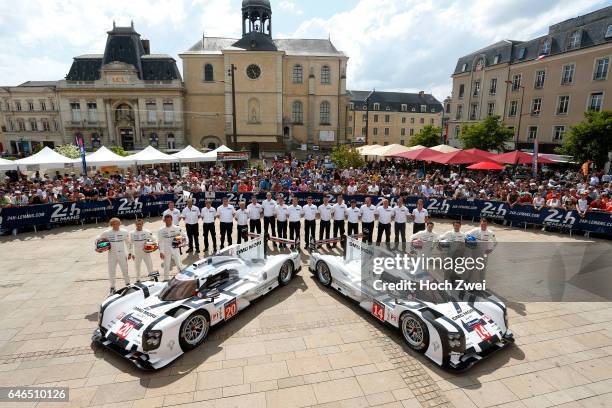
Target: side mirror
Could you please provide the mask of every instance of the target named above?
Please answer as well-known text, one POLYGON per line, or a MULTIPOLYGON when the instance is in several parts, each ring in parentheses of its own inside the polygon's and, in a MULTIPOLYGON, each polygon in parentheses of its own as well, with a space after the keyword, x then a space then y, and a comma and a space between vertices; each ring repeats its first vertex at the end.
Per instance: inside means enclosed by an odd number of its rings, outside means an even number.
POLYGON ((148 277, 152 279, 156 282, 158 282, 159 275, 160 277, 159 271, 155 270, 156 271, 151 271, 148 275, 148 277))

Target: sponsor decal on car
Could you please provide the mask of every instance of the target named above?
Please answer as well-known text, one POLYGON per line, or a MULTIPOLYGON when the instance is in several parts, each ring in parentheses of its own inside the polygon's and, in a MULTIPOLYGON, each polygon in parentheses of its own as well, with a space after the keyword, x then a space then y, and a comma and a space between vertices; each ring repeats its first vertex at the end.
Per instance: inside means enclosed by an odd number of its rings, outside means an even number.
POLYGON ((135 327, 136 326, 132 323, 126 320, 116 333, 117 337, 121 339, 125 340, 126 338, 135 327))
POLYGON ((464 312, 457 315, 453 317, 452 316, 452 320, 457 320, 470 314, 475 311, 473 310, 475 309, 469 309, 465 311, 464 312))
POLYGON ((479 325, 474 326, 474 330, 482 340, 487 340, 492 337, 491 336, 491 335, 488 331, 482 324, 477 324, 479 325))
POLYGON ((237 314, 237 303, 236 298, 235 298, 225 304, 224 309, 224 318, 226 321, 230 319, 237 314))
POLYGON ((384 321, 385 311, 385 306, 375 300, 373 300, 372 305, 372 314, 377 318, 382 321, 384 321))

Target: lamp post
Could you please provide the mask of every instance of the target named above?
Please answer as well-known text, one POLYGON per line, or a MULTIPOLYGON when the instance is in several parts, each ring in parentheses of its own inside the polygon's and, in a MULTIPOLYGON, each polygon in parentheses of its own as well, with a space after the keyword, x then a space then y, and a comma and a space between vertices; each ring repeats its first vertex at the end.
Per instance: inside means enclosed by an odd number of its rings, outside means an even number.
POLYGON ((235 78, 234 73, 236 69, 235 65, 231 64, 228 74, 230 75, 231 79, 232 103, 232 143, 235 150, 237 146, 236 114, 236 110, 235 87, 235 78))
POLYGON ((376 90, 372 90, 365 99, 366 109, 365 133, 365 145, 369 144, 368 143, 369 123, 369 102, 371 97, 375 91, 376 90))
MULTIPOLYGON (((521 89, 521 99, 520 106, 518 114, 518 126, 516 134, 515 146, 515 150, 518 150, 519 137, 521 126, 522 112, 522 108, 524 100, 524 95, 525 87, 519 83, 516 86, 517 87, 521 89)), ((509 84, 513 87, 515 86, 514 84, 511 80, 506 80, 505 83, 509 84)))

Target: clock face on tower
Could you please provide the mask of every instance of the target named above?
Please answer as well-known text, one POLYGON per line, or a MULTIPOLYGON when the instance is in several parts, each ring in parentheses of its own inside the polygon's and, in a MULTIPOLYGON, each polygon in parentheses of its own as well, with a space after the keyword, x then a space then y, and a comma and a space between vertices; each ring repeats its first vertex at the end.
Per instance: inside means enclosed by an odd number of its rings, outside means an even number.
POLYGON ((259 66, 255 64, 251 64, 247 67, 246 71, 247 75, 250 79, 258 79, 261 74, 261 70, 259 66))

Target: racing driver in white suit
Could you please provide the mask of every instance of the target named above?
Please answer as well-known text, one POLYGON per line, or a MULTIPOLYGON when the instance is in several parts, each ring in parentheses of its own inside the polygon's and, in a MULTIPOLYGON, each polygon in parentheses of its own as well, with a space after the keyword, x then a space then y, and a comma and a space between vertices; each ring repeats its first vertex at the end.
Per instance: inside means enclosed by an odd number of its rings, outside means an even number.
POLYGON ((112 218, 109 222, 110 229, 104 231, 97 239, 104 238, 110 242, 110 249, 108 252, 108 271, 110 286, 110 295, 114 294, 115 290, 116 274, 116 267, 119 265, 125 281, 126 286, 130 284, 128 272, 127 256, 128 256, 126 245, 129 239, 129 234, 127 230, 121 227, 121 221, 117 218, 112 218))
POLYGON ((130 232, 129 251, 128 259, 133 259, 135 265, 137 282, 140 282, 141 272, 141 267, 143 260, 149 275, 152 271, 152 261, 151 254, 144 251, 144 245, 146 241, 152 238, 152 233, 144 228, 143 230, 144 223, 144 219, 137 219, 135 225, 136 225, 136 229, 130 232))
POLYGON ((179 248, 173 248, 172 244, 175 237, 184 235, 180 227, 173 224, 173 219, 171 214, 165 214, 163 218, 165 226, 158 231, 158 242, 160 254, 160 258, 163 260, 164 276, 163 275, 164 280, 168 280, 172 262, 173 260, 179 272, 182 264, 181 262, 179 248))

